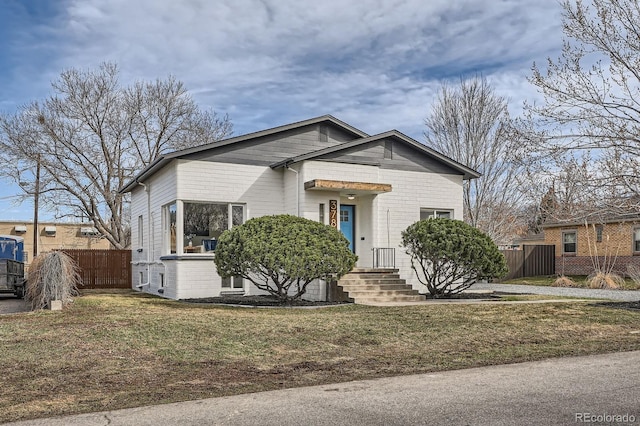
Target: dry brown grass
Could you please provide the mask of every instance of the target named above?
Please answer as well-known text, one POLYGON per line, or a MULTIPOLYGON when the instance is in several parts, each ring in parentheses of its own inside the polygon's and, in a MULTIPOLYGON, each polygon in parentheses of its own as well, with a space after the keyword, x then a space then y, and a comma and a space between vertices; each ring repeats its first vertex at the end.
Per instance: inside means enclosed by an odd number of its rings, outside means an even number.
POLYGON ((574 280, 564 275, 560 275, 551 285, 551 286, 556 287, 577 287, 577 286, 574 280))
POLYGON ((88 293, 62 312, 41 311, 0 317, 0 375, 4 378, 0 400, 0 422, 39 417, 122 408, 299 386, 535 360, 553 357, 640 349, 640 340, 631 331, 640 330, 640 312, 594 306, 579 302, 572 303, 467 305, 435 305, 381 308, 352 305, 319 309, 254 309, 207 306, 174 302, 132 292, 104 294, 88 293))
POLYGON ((608 273, 598 272, 587 277, 586 284, 589 288, 594 289, 619 289, 624 288, 625 279, 616 274, 612 273, 608 273))

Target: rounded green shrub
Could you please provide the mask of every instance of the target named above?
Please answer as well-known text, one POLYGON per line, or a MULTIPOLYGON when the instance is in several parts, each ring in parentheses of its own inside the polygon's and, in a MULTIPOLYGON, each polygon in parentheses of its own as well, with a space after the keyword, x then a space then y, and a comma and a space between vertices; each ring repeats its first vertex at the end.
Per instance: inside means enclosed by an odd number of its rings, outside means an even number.
POLYGON ((496 278, 506 275, 508 271, 505 259, 491 238, 477 229, 461 221, 444 218, 435 218, 419 221, 409 226, 402 234, 402 244, 411 257, 412 267, 415 271, 420 282, 426 286, 431 296, 438 297, 456 294, 470 287, 478 280, 496 278))
POLYGON ((306 292, 307 285, 314 280, 331 276, 336 279, 347 273, 354 267, 357 257, 348 248, 348 240, 335 228, 310 220, 289 215, 275 215, 254 218, 241 225, 224 232, 219 238, 216 250, 215 261, 218 272, 221 277, 239 276, 250 281, 257 287, 277 297, 281 302, 286 303, 299 298, 306 292))

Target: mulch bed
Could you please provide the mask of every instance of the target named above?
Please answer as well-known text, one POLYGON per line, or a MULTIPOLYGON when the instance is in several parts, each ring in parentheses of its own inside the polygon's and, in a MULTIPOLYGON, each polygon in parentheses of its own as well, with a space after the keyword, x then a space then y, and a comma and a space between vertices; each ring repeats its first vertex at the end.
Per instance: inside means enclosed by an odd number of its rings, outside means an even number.
MULTIPOLYGON (((181 301, 191 303, 214 304, 225 304, 247 306, 263 306, 267 307, 288 306, 302 307, 325 306, 348 304, 352 302, 340 302, 320 301, 298 300, 294 301, 289 305, 282 305, 275 297, 268 295, 256 295, 252 296, 236 295, 229 295, 225 296, 190 299, 181 299, 181 301)), ((496 294, 477 293, 463 293, 435 299, 427 296, 427 300, 469 299, 484 299, 499 298, 496 294)))
POLYGON ((256 295, 252 296, 234 295, 230 295, 226 296, 191 299, 181 299, 182 301, 192 303, 217 304, 226 304, 246 306, 295 306, 299 307, 310 306, 324 306, 345 304, 350 302, 309 301, 305 299, 293 301, 290 305, 284 304, 272 296, 268 295, 256 295))

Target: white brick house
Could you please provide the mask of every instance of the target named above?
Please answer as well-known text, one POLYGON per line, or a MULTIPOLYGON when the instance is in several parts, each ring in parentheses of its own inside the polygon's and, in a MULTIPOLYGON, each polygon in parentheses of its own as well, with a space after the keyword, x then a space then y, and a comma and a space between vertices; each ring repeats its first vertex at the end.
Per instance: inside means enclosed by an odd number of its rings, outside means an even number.
MULTIPOLYGON (((401 231, 419 219, 435 215, 463 219, 463 180, 477 178, 478 173, 436 152, 395 130, 371 136, 331 116, 324 116, 168 154, 159 158, 121 190, 131 193, 133 272, 133 288, 174 299, 209 297, 229 293, 257 294, 259 289, 241 279, 222 280, 216 272, 214 261, 216 239, 223 231, 248 219, 265 215, 287 213, 322 222, 342 230, 358 257, 358 267, 395 266, 403 278, 418 288, 409 257, 400 249, 401 231), (384 256, 395 251, 395 259, 384 256)), ((306 299, 324 299, 324 282, 309 286, 306 299)))

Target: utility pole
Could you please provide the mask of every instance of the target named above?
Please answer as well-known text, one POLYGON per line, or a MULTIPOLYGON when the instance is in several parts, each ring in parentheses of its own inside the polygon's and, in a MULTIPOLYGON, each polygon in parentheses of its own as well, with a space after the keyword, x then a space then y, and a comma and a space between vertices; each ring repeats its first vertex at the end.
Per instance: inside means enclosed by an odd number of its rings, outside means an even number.
POLYGON ((37 257, 38 251, 38 218, 40 182, 40 157, 38 154, 37 158, 36 171, 34 189, 34 217, 33 224, 34 228, 33 247, 33 258, 37 257))

